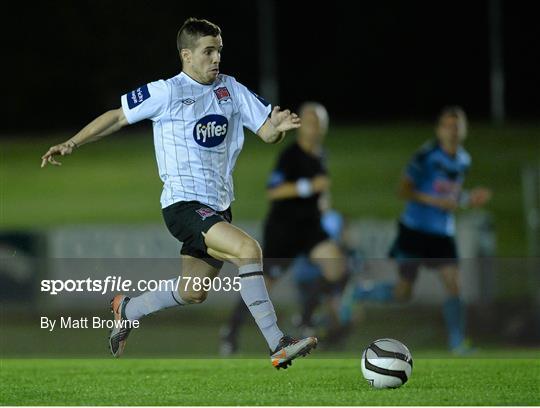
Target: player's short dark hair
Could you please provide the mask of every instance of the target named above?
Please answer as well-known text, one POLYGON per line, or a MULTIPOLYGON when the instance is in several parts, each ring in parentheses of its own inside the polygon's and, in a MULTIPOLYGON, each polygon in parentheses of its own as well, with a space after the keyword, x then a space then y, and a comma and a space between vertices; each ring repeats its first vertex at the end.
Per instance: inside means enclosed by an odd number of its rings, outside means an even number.
POLYGON ((221 34, 221 30, 219 26, 205 19, 199 19, 191 17, 186 20, 178 31, 177 38, 177 48, 179 52, 183 49, 189 49, 193 50, 198 39, 205 36, 211 36, 216 37, 221 34))
POLYGON ((449 106, 451 105, 443 107, 443 108, 438 116, 437 121, 439 124, 443 117, 449 116, 459 118, 466 119, 466 115, 462 107, 455 105, 449 106))
POLYGON ((445 106, 441 111, 438 117, 436 126, 440 125, 443 118, 448 117, 453 117, 458 119, 459 136, 462 142, 466 138, 467 134, 467 130, 468 124, 467 117, 463 108, 459 106, 455 105, 453 106, 445 106))

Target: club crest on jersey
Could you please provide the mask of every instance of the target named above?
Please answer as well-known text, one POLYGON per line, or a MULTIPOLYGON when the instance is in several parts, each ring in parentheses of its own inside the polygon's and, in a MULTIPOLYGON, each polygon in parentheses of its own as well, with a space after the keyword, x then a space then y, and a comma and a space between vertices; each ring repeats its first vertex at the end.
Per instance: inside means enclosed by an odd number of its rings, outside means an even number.
POLYGON ((201 217, 203 221, 207 218, 216 214, 217 213, 213 210, 209 208, 203 207, 199 208, 201 209, 196 210, 196 211, 201 217))
POLYGON ((196 143, 201 146, 209 148, 217 146, 223 142, 227 134, 228 128, 228 121, 225 116, 212 114, 204 117, 197 122, 193 130, 193 137, 196 143))
POLYGON ((126 95, 129 109, 133 109, 151 96, 148 89, 147 85, 143 85, 145 86, 140 87, 126 95))
POLYGON ((222 103, 231 99, 230 93, 226 87, 221 87, 216 89, 215 88, 214 92, 217 98, 219 103, 222 103))

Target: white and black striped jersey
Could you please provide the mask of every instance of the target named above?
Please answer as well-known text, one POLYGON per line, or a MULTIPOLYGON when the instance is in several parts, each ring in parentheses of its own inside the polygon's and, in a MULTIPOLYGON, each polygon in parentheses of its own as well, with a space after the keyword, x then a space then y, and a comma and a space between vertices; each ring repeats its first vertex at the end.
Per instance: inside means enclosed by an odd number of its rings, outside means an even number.
POLYGON ((207 85, 197 82, 182 72, 175 77, 146 84, 122 96, 121 100, 123 111, 129 123, 133 123, 146 119, 153 120, 153 127, 155 151, 160 177, 164 184, 161 200, 162 209, 178 201, 199 201, 218 211, 222 211, 228 208, 234 199, 232 172, 244 141, 243 126, 255 133, 263 125, 272 108, 267 102, 230 76, 220 74, 213 84, 207 85))

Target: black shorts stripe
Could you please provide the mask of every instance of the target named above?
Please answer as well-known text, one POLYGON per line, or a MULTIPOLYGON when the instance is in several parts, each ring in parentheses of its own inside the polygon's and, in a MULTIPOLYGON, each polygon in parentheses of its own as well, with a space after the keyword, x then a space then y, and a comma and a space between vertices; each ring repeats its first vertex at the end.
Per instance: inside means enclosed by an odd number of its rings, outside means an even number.
POLYGON ((242 278, 244 278, 252 276, 262 276, 263 274, 262 270, 261 272, 253 272, 244 274, 240 274, 238 275, 242 278))

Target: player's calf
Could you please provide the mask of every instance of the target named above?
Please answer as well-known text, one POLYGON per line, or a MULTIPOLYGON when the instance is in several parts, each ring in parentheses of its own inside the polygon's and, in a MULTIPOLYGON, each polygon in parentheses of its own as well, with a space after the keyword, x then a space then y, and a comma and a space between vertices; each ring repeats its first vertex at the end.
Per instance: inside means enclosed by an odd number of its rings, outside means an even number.
POLYGON ((401 302, 405 302, 410 300, 412 296, 412 287, 413 283, 410 281, 403 278, 399 280, 394 289, 394 296, 397 301, 401 302))
POLYGON ((203 291, 188 291, 186 292, 181 292, 180 295, 181 299, 187 304, 198 304, 202 303, 207 299, 208 293, 209 292, 203 291))

